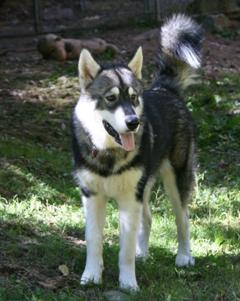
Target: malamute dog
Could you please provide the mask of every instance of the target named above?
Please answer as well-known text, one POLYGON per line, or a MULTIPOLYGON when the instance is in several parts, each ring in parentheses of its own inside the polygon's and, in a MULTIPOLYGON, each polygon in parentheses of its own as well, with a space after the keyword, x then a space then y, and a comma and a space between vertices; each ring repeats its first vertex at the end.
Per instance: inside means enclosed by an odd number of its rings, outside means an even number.
POLYGON ((119 279, 120 287, 134 290, 138 288, 135 273, 135 256, 145 258, 148 253, 148 243, 151 225, 151 216, 148 202, 153 184, 157 175, 161 176, 166 191, 171 201, 176 218, 178 245, 176 260, 176 266, 187 266, 195 264, 190 249, 189 226, 187 206, 194 183, 194 160, 195 156, 194 129, 192 118, 182 98, 182 92, 193 80, 195 69, 200 67, 201 28, 191 19, 183 15, 175 15, 162 26, 160 33, 159 69, 157 77, 150 88, 144 91, 141 80, 143 57, 141 46, 137 51, 135 55, 128 65, 119 64, 104 66, 99 65, 86 49, 81 52, 79 62, 79 73, 81 92, 79 100, 73 112, 72 124, 73 134, 73 149, 75 165, 75 177, 82 192, 82 198, 86 219, 87 256, 85 269, 81 278, 81 283, 101 283, 103 267, 103 232, 107 198, 115 198, 119 207, 120 230, 119 279))

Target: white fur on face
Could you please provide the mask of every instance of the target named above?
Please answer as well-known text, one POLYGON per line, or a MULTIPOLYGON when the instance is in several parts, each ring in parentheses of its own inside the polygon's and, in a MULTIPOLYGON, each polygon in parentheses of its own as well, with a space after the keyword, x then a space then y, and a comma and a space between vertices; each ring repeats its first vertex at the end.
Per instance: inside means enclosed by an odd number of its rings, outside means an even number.
MULTIPOLYGON (((129 130, 126 124, 126 120, 125 122, 126 117, 125 113, 121 106, 120 106, 113 112, 106 110, 102 110, 100 113, 103 119, 107 121, 117 132, 121 134, 122 133, 128 132, 129 130)), ((143 101, 141 96, 138 97, 139 103, 139 105, 134 108, 135 113, 138 118, 140 118, 142 111, 143 101)), ((129 95, 136 94, 136 93, 132 87, 130 87, 129 90, 129 95)), ((118 88, 114 88, 110 91, 114 90, 116 93, 118 88)), ((133 131, 136 132, 137 130, 133 131)))
POLYGON ((126 116, 122 108, 123 107, 119 107, 113 112, 105 110, 101 111, 101 115, 103 119, 107 121, 118 133, 124 133, 128 131, 125 120, 126 116))
MULTIPOLYGON (((75 112, 76 116, 81 123, 84 129, 88 132, 93 144, 99 149, 104 149, 112 147, 121 147, 114 139, 114 138, 109 135, 104 128, 102 121, 105 120, 120 134, 128 132, 128 129, 125 120, 126 116, 122 108, 123 107, 119 107, 113 112, 106 110, 96 110, 96 102, 92 100, 90 96, 86 95, 81 95, 76 107, 75 108, 75 112)), ((140 117, 142 110, 141 106, 136 107, 136 113, 138 117, 140 117)), ((116 90, 113 91, 117 92, 116 90)))
POLYGON ((108 135, 108 134, 105 130, 102 123, 102 118, 99 113, 99 111, 95 110, 96 106, 96 102, 91 100, 89 96, 85 95, 81 95, 77 105, 75 108, 75 112, 76 116, 81 123, 84 128, 89 134, 91 138, 93 144, 99 149, 104 149, 108 147, 112 147, 116 146, 116 143, 112 137, 108 135))
POLYGON ((105 96, 112 95, 113 94, 117 96, 120 94, 119 88, 118 87, 114 87, 109 91, 107 92, 105 96))
MULTIPOLYGON (((135 107, 135 111, 138 118, 140 118, 140 117, 142 113, 143 105, 143 101, 141 96, 138 96, 138 98, 139 104, 135 107)), ((137 95, 137 92, 131 87, 129 87, 128 92, 130 96, 135 95, 133 94, 137 95)))
POLYGON ((138 117, 139 119, 142 114, 143 108, 143 100, 141 96, 138 97, 139 103, 138 107, 137 105, 135 109, 136 114, 138 117))
POLYGON ((117 68, 116 70, 117 74, 118 72, 120 76, 124 82, 127 86, 131 86, 132 82, 132 79, 133 75, 131 71, 125 68, 117 68))
POLYGON ((134 94, 137 94, 133 88, 131 87, 129 87, 128 92, 130 96, 134 94))

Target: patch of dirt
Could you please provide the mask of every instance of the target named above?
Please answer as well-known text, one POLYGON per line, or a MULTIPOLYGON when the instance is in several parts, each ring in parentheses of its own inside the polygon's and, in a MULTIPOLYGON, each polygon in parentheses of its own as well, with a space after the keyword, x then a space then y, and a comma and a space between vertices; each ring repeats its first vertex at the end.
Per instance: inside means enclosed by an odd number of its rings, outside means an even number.
MULTIPOLYGON (((43 60, 36 49, 36 45, 37 37, 23 37, 17 38, 1 39, 0 48, 0 67, 1 81, 0 92, 3 97, 7 88, 11 89, 16 88, 12 86, 11 80, 17 80, 21 81, 21 78, 25 80, 34 86, 34 78, 43 78, 52 74, 58 69, 63 69, 71 65, 74 70, 74 63, 76 67, 76 76, 77 74, 77 61, 73 62, 67 62, 63 63, 54 61, 43 60)), ((233 40, 206 33, 203 46, 203 69, 206 74, 215 77, 225 73, 240 73, 240 39, 233 40)), ((145 34, 148 30, 140 28, 125 28, 123 29, 116 29, 112 31, 107 31, 103 34, 95 34, 94 37, 101 37, 112 43, 116 44, 120 48, 120 53, 115 57, 115 61, 127 62, 139 45, 143 46, 144 56, 144 66, 153 65, 157 57, 158 45, 158 29, 156 29, 154 34, 145 34)), ((33 98, 39 98, 40 102, 46 91, 36 91, 37 95, 33 98)), ((18 94, 18 99, 25 98, 25 95, 18 94)), ((94 35, 86 34, 86 37, 90 38, 94 35)))
POLYGON ((231 73, 239 74, 240 70, 240 39, 233 40, 209 34, 207 34, 204 42, 203 55, 203 69, 206 73, 212 75, 210 76, 216 77, 222 74, 231 73))

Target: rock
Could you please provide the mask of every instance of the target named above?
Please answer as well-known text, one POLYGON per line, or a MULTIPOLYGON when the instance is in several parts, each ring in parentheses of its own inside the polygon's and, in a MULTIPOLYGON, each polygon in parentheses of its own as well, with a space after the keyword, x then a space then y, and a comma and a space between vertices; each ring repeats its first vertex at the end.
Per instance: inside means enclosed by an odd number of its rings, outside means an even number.
POLYGON ((120 291, 112 290, 110 291, 104 292, 104 297, 105 297, 107 301, 128 301, 130 300, 130 296, 127 294, 120 291))

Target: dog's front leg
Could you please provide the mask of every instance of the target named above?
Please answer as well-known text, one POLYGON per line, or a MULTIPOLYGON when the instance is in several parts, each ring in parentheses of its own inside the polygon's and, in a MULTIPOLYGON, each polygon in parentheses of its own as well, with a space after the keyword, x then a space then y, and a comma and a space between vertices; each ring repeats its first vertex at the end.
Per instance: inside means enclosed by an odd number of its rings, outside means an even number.
POLYGON ((139 226, 140 218, 142 211, 142 204, 136 201, 135 197, 131 197, 121 198, 118 203, 119 203, 120 219, 120 245, 119 264, 119 268, 120 272, 119 279, 120 287, 125 289, 136 290, 138 289, 137 280, 136 282, 135 265, 136 239, 139 226))
POLYGON ((103 246, 102 245, 103 227, 104 227, 106 212, 106 202, 104 198, 99 196, 92 196, 88 198, 84 196, 82 198, 86 221, 85 238, 87 242, 87 257, 85 269, 83 274, 81 278, 81 284, 86 284, 90 282, 97 284, 101 283, 102 279, 103 262, 102 253, 103 246))

